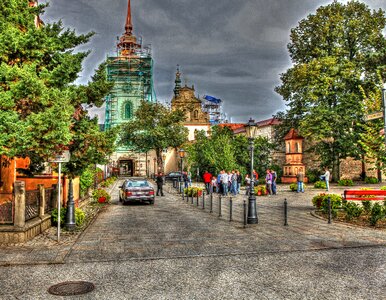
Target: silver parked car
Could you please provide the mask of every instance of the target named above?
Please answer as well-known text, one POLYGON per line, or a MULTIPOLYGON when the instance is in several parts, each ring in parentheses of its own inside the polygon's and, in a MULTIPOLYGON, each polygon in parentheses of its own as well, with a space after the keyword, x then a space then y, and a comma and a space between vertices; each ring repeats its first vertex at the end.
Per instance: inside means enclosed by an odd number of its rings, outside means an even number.
POLYGON ((125 180, 120 187, 119 194, 119 200, 125 204, 131 202, 149 202, 150 204, 154 204, 155 196, 155 192, 153 187, 150 182, 145 179, 139 179, 137 180, 133 179, 125 180))

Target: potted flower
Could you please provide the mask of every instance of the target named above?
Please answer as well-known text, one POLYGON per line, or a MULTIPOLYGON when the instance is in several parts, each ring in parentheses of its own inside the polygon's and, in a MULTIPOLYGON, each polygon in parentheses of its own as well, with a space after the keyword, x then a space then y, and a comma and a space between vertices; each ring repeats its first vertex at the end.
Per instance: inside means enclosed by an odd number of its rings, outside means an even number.
POLYGON ((94 190, 92 195, 95 202, 96 201, 100 203, 110 202, 111 197, 108 192, 103 189, 99 188, 95 190, 94 190))
POLYGON ((258 196, 263 196, 267 195, 267 190, 265 185, 259 185, 255 187, 255 194, 258 196))

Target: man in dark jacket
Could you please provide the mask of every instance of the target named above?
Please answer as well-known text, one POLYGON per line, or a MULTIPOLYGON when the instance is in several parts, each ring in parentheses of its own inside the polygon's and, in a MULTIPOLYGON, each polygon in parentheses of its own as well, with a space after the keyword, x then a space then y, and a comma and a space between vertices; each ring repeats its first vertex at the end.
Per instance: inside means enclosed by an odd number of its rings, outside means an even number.
POLYGON ((157 190, 156 194, 158 197, 160 192, 161 196, 164 196, 163 190, 164 178, 164 177, 162 172, 159 172, 156 177, 157 190))

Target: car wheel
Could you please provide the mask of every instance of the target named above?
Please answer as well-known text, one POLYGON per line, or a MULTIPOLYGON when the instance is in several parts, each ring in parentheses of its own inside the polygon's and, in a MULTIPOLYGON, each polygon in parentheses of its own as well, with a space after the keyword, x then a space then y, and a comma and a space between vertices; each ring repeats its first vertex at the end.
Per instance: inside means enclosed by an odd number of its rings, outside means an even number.
POLYGON ((155 204, 154 203, 154 200, 150 200, 149 203, 151 205, 155 204))

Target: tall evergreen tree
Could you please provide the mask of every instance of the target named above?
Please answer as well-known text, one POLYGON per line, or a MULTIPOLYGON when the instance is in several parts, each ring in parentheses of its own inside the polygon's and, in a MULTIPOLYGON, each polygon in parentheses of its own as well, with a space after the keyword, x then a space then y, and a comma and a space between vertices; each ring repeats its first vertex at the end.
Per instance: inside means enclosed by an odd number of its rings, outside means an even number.
POLYGON ((383 34, 386 23, 385 14, 381 9, 372 12, 365 4, 358 1, 350 1, 344 5, 335 0, 332 4, 318 8, 317 12, 300 21, 297 27, 291 30, 291 41, 287 46, 294 66, 281 75, 282 84, 275 89, 283 97, 287 104, 289 110, 276 116, 283 119, 282 134, 291 127, 297 127, 302 135, 312 141, 315 150, 320 156, 324 165, 333 166, 333 179, 339 178, 339 168, 340 160, 350 156, 359 157, 357 142, 359 137, 357 124, 363 123, 364 113, 362 107, 362 99, 361 86, 367 93, 378 89, 375 80, 379 69, 382 78, 386 78, 386 40, 383 34))
POLYGON ((88 85, 75 85, 74 82, 82 68, 82 63, 89 52, 75 52, 75 48, 88 42, 94 33, 77 35, 74 30, 64 29, 61 22, 50 24, 36 23, 37 16, 43 16, 44 9, 47 5, 30 6, 28 0, 3 0, 0 4, 0 70, 0 153, 9 157, 28 156, 46 158, 67 146, 74 140, 76 123, 81 121, 79 117, 85 117, 82 104, 94 104, 100 106, 103 102, 103 97, 111 89, 111 84, 106 83, 104 65, 100 66, 88 85))

